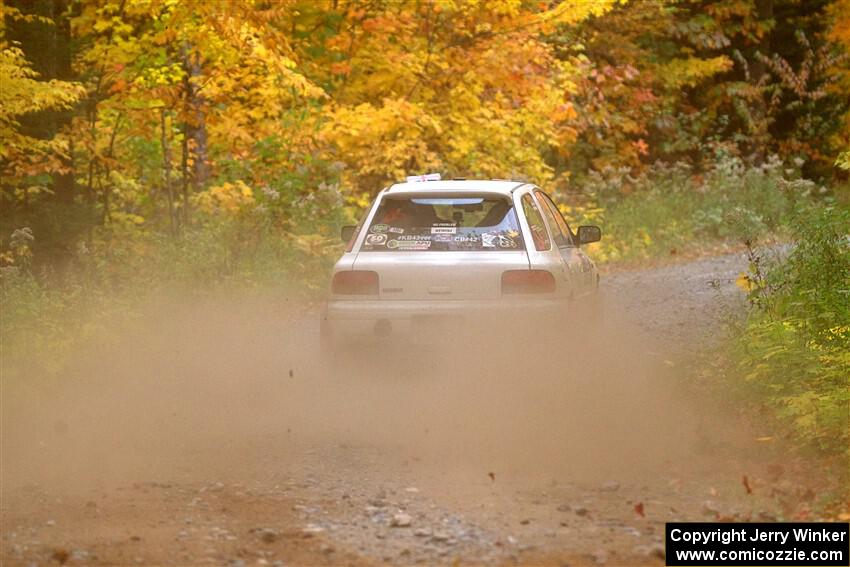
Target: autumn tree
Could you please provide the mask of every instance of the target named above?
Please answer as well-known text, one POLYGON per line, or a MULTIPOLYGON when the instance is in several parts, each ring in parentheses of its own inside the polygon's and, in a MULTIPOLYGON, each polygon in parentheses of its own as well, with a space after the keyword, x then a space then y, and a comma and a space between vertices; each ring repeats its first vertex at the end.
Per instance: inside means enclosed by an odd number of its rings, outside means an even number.
POLYGON ((309 78, 325 86, 332 100, 324 114, 321 139, 328 155, 346 164, 344 181, 357 191, 373 192, 408 172, 435 170, 458 176, 529 177, 545 183, 553 178, 554 170, 544 157, 550 153, 567 155, 576 135, 571 120, 576 116, 571 101, 575 66, 555 58, 553 47, 544 40, 544 34, 608 11, 614 2, 567 2, 543 9, 511 1, 480 3, 426 2, 343 2, 328 4, 301 3, 292 18, 293 45, 309 78))
POLYGON ((197 226, 234 218, 250 219, 252 235, 268 229, 290 237, 334 233, 329 224, 354 215, 380 187, 410 174, 437 170, 448 176, 528 178, 555 190, 581 187, 583 175, 611 167, 637 173, 652 163, 685 161, 697 170, 710 168, 720 155, 734 155, 756 164, 771 154, 804 161, 805 174, 822 179, 839 174, 849 146, 847 0, 644 0, 640 2, 605 0, 526 1, 304 0, 225 2, 185 2, 174 0, 6 0, 3 5, 0 117, 4 227, 31 226, 38 245, 70 257, 78 240, 110 244, 165 234, 176 242, 197 226))

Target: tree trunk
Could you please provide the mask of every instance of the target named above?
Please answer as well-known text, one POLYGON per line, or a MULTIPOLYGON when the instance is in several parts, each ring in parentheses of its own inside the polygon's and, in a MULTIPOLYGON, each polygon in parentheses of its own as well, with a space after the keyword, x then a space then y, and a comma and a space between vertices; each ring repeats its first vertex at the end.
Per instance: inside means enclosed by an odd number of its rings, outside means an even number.
POLYGON ((198 55, 192 54, 188 48, 183 49, 183 61, 186 73, 186 77, 184 81, 185 101, 185 119, 188 139, 192 141, 191 146, 193 162, 193 170, 191 178, 193 191, 198 191, 204 186, 209 176, 208 159, 208 142, 205 121, 205 101, 193 79, 200 77, 202 71, 198 55))
POLYGON ((95 194, 94 181, 96 165, 96 161, 94 149, 96 145, 98 110, 97 106, 98 104, 96 95, 89 103, 89 137, 92 149, 89 156, 88 170, 85 199, 93 209, 97 199, 95 194))
POLYGON ((171 158, 170 149, 168 141, 166 111, 164 108, 161 112, 161 144, 163 156, 162 173, 162 179, 163 191, 166 195, 167 199, 169 222, 169 227, 172 237, 176 237, 177 231, 174 206, 174 197, 173 190, 170 178, 171 166, 171 158))
POLYGON ((189 152, 188 135, 188 125, 184 122, 182 126, 182 139, 181 172, 182 194, 182 223, 184 227, 188 226, 189 220, 189 184, 188 161, 189 152))
POLYGON ((191 82, 187 48, 185 44, 181 50, 182 59, 185 73, 183 80, 183 106, 181 130, 182 136, 181 176, 182 186, 182 218, 184 226, 188 226, 189 218, 189 186, 190 182, 189 165, 189 153, 190 122, 193 120, 191 103, 193 86, 191 82))
MULTIPOLYGON (((753 123, 756 127, 756 131, 752 132, 754 144, 753 159, 756 164, 762 163, 766 157, 769 138, 769 110, 763 95, 754 100, 752 110, 753 123)), ((767 69, 763 59, 757 56, 752 58, 750 66, 750 80, 754 86, 759 87, 766 79, 767 69)), ((756 0, 755 4, 756 14, 759 22, 762 23, 773 18, 773 6, 774 0, 756 0)), ((770 57, 771 51, 771 41, 770 32, 765 32, 757 48, 758 52, 764 57, 770 57)))
MULTIPOLYGON (((55 23, 55 31, 51 36, 53 45, 50 50, 55 56, 55 77, 64 80, 73 80, 71 42, 70 19, 66 16, 67 6, 65 0, 54 0, 52 4, 53 12, 52 16, 55 23)), ((65 172, 53 174, 54 191, 58 198, 65 202, 73 201, 77 193, 72 152, 68 152, 68 156, 62 158, 62 165, 65 172)), ((56 133, 66 124, 70 122, 72 115, 72 111, 66 111, 57 114, 52 125, 56 133)))
POLYGON ((110 177, 112 169, 112 161, 114 157, 114 148, 118 131, 122 121, 123 115, 118 115, 114 126, 110 136, 110 140, 106 155, 108 161, 105 170, 105 176, 106 183, 102 190, 102 205, 103 209, 102 213, 101 224, 107 224, 110 220, 110 204, 111 186, 110 177))

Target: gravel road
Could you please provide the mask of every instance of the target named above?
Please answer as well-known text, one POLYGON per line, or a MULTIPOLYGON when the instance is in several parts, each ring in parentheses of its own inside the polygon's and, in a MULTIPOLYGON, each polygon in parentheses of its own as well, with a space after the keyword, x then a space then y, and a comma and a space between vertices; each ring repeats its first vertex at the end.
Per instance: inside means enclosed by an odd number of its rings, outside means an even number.
POLYGON ((92 345, 58 383, 7 376, 4 381, 2 539, 3 565, 114 564, 316 565, 439 564, 663 565, 663 523, 674 520, 775 519, 796 514, 808 488, 789 464, 777 464, 777 451, 767 433, 712 401, 696 398, 681 386, 684 378, 698 375, 699 351, 722 337, 724 320, 740 311, 742 298, 733 281, 747 263, 742 255, 726 255, 653 268, 605 273, 606 323, 594 331, 581 320, 567 322, 565 333, 544 327, 518 327, 508 320, 458 337, 438 348, 389 345, 330 370, 317 356, 315 317, 299 315, 280 300, 153 306, 152 315, 120 335, 92 345))

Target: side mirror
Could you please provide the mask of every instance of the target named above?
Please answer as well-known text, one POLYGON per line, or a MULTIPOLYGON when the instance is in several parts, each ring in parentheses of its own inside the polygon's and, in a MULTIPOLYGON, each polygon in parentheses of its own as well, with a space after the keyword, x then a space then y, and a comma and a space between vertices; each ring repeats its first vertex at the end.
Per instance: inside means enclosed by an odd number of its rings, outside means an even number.
POLYGON ((580 245, 596 242, 601 239, 601 229, 597 226, 586 225, 578 227, 577 238, 579 246, 580 245))
POLYGON ((346 225, 341 228, 340 237, 343 242, 349 242, 354 233, 356 226, 352 225, 346 225))

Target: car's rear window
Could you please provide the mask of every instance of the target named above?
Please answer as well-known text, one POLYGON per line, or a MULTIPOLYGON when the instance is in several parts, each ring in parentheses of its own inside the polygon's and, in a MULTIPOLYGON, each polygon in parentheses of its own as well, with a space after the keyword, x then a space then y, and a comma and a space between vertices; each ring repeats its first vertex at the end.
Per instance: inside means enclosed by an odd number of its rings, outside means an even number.
POLYGON ((383 199, 371 222, 361 250, 366 251, 487 251, 525 250, 512 202, 508 198, 495 195, 434 197, 414 195, 398 196, 387 195, 383 199))

